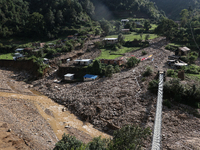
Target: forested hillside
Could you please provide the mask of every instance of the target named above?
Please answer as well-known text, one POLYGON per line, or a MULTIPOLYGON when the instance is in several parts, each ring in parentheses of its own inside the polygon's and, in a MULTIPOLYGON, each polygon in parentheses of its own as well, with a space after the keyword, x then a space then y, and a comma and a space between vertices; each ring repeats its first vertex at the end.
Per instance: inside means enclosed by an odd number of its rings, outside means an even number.
POLYGON ((65 26, 70 27, 73 23, 73 25, 78 24, 84 24, 91 21, 89 15, 94 15, 94 7, 92 3, 88 0, 83 0, 79 2, 78 0, 42 0, 44 1, 36 0, 0 0, 0 16, 1 20, 0 27, 0 37, 7 37, 11 35, 24 36, 42 36, 46 35, 50 38, 66 29, 65 26))
POLYGON ((188 9, 190 7, 192 9, 199 9, 200 0, 151 0, 152 2, 156 2, 155 3, 158 7, 160 9, 164 11, 167 17, 169 17, 171 19, 176 20, 180 20, 180 15, 179 15, 182 9, 188 9))
POLYGON ((160 13, 154 3, 149 1, 150 0, 91 0, 94 4, 96 8, 95 12, 98 19, 106 18, 121 17, 127 17, 144 18, 159 19, 163 14, 160 13))
POLYGON ((90 0, 27 0, 0 0, 0 16, 1 20, 0 25, 0 37, 18 36, 29 37, 45 36, 49 38, 54 38, 61 34, 72 34, 77 31, 73 29, 78 29, 82 26, 86 26, 91 27, 91 19, 98 20, 103 18, 110 19, 109 16, 122 18, 123 17, 138 17, 149 18, 158 20, 162 16, 153 3, 148 0, 139 0, 141 1, 133 0, 90 0), (96 11, 94 10, 96 6, 96 11))

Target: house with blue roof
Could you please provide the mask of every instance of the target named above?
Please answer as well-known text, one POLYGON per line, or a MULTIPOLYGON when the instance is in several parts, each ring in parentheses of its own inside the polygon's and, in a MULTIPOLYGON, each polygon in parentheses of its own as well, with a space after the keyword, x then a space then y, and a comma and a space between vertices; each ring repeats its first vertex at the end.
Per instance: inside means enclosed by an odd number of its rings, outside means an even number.
POLYGON ((83 77, 84 79, 84 81, 92 81, 98 79, 98 75, 93 75, 87 74, 83 77))

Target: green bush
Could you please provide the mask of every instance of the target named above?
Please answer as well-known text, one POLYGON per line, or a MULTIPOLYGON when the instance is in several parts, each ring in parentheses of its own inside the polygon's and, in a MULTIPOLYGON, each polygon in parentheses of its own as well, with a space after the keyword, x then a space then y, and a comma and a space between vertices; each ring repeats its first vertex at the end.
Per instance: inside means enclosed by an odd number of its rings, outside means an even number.
POLYGON ((192 64, 193 65, 189 65, 181 68, 187 73, 194 74, 199 74, 200 70, 200 67, 196 65, 192 64))
POLYGON ((108 65, 105 70, 105 75, 108 77, 112 77, 112 76, 115 71, 112 65, 108 65))
POLYGON ((171 108, 171 102, 167 99, 166 99, 163 101, 163 105, 168 106, 166 107, 171 108))
POLYGON ((144 77, 149 76, 153 73, 153 71, 151 67, 149 65, 145 70, 145 72, 143 74, 144 77))
POLYGON ((192 63, 190 64, 195 63, 195 61, 196 61, 198 57, 198 53, 194 51, 190 53, 189 53, 188 57, 189 63, 192 63))
POLYGON ((148 86, 148 90, 153 93, 157 93, 158 89, 158 81, 157 80, 153 80, 151 81, 150 81, 148 86))
POLYGON ((146 81, 146 78, 144 77, 143 76, 141 80, 142 82, 146 81))
POLYGON ((128 59, 127 63, 127 67, 130 68, 131 68, 137 65, 138 63, 139 65, 140 59, 135 58, 137 57, 132 57, 128 59))
POLYGON ((184 85, 183 86, 180 82, 180 79, 173 79, 164 84, 164 96, 178 102, 186 104, 191 106, 196 107, 198 108, 200 101, 200 88, 195 85, 192 86, 192 87, 184 85))
POLYGON ((167 76, 170 77, 177 77, 177 73, 172 69, 168 69, 167 72, 167 76))
POLYGON ((82 146, 83 144, 82 142, 78 140, 73 136, 68 135, 64 134, 62 137, 62 139, 56 143, 54 150, 72 150, 72 149, 76 150, 82 146))
POLYGON ((113 140, 111 142, 109 149, 112 150, 140 150, 142 146, 143 145, 145 140, 149 138, 151 134, 151 131, 149 127, 147 128, 141 128, 138 126, 132 125, 128 125, 121 128, 121 129, 115 132, 114 131, 113 140))
POLYGON ((186 56, 181 56, 180 59, 181 60, 187 63, 189 62, 188 57, 186 56))
POLYGON ((147 53, 147 52, 143 50, 142 53, 142 55, 146 55, 147 53))
POLYGON ((93 139, 92 142, 88 143, 88 147, 87 145, 88 149, 89 150, 108 150, 107 147, 109 143, 109 140, 105 139, 101 139, 101 137, 97 137, 93 139))
POLYGON ((121 70, 119 66, 120 65, 116 65, 114 68, 114 69, 116 73, 121 71, 121 70))

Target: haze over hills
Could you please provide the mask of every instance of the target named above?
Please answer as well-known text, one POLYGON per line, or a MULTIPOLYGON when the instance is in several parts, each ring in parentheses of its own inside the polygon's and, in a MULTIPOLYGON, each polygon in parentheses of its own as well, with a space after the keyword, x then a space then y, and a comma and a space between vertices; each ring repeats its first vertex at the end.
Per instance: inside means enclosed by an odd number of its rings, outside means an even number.
POLYGON ((158 6, 159 10, 163 10, 165 12, 166 16, 170 18, 171 19, 176 20, 180 20, 180 15, 179 15, 181 11, 181 10, 186 9, 188 9, 190 7, 193 9, 198 9, 199 7, 200 1, 198 0, 149 0, 156 3, 155 4, 158 6))
POLYGON ((163 15, 151 1, 147 0, 139 0, 141 1, 135 0, 125 0, 127 1, 121 0, 90 0, 94 3, 95 7, 95 11, 97 19, 105 18, 109 19, 115 17, 124 17, 145 18, 158 19, 163 15))
POLYGON ((32 37, 32 35, 39 36, 43 36, 53 38, 62 33, 68 33, 69 31, 66 27, 70 27, 78 24, 78 29, 81 25, 85 26, 91 23, 91 19, 98 20, 103 18, 108 19, 115 17, 130 17, 149 18, 153 19, 158 20, 162 15, 155 6, 154 3, 147 0, 129 0, 125 1, 121 0, 62 0, 42 0, 44 1, 36 0, 0 0, 0 16, 1 20, 0 27, 0 37, 19 36, 32 37))

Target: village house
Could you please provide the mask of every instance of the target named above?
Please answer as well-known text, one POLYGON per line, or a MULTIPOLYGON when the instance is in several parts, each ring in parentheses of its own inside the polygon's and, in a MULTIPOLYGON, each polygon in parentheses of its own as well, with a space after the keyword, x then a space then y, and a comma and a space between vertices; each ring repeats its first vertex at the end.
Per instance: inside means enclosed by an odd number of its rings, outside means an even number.
POLYGON ((87 66, 93 62, 93 60, 89 59, 78 59, 74 61, 77 63, 75 64, 79 65, 83 65, 87 66))
POLYGON ((97 75, 93 75, 87 74, 83 77, 84 79, 84 81, 92 81, 98 79, 98 76, 97 75))
POLYGON ((43 48, 46 43, 32 43, 32 46, 35 47, 39 48, 43 48))
POLYGON ((111 59, 113 60, 107 59, 100 59, 100 62, 105 64, 110 65, 110 64, 113 65, 119 65, 120 66, 124 64, 124 61, 122 60, 115 60, 111 59))
POLYGON ((114 44, 118 42, 118 38, 104 38, 103 41, 105 44, 114 44))
POLYGON ((122 31, 121 29, 122 33, 129 33, 130 31, 130 29, 122 29, 122 31))
POLYGON ((66 80, 70 81, 74 79, 74 74, 73 74, 67 73, 69 74, 64 75, 64 80, 66 80))
POLYGON ((179 47, 177 51, 175 52, 177 56, 178 55, 180 56, 187 55, 190 51, 191 50, 187 47, 179 47))
POLYGON ((121 21, 123 25, 123 26, 128 22, 130 21, 127 19, 122 19, 121 21))
POLYGON ((74 36, 72 35, 70 35, 66 38, 69 40, 74 39, 74 36))

